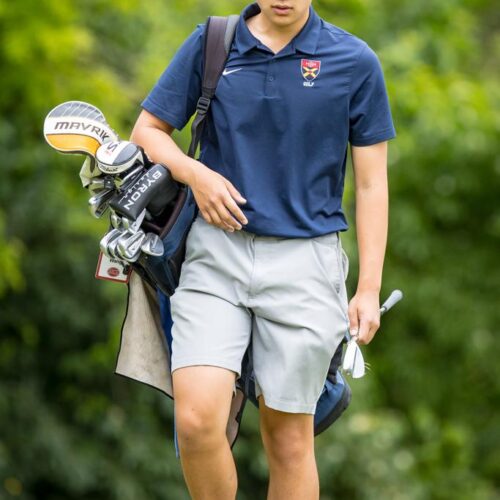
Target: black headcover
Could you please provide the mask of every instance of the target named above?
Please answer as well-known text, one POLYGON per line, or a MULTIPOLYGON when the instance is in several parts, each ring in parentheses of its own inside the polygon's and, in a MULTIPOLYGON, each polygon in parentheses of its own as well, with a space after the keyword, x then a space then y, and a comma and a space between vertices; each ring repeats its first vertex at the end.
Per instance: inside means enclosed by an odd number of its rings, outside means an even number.
POLYGON ((159 216, 170 203, 175 199, 178 194, 180 187, 179 183, 173 179, 169 170, 160 164, 156 164, 148 170, 127 190, 123 196, 113 199, 110 203, 110 207, 119 215, 124 216, 130 220, 135 221, 146 207, 153 217, 159 216))

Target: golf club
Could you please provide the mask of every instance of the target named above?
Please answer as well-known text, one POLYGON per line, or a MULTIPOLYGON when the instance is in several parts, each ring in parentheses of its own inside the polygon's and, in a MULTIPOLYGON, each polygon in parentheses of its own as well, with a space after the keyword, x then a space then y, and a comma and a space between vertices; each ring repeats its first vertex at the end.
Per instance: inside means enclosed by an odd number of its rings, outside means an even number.
MULTIPOLYGON (((351 336, 349 330, 346 334, 346 338, 348 339, 347 346, 344 355, 342 366, 345 372, 355 378, 361 378, 365 373, 365 364, 362 352, 357 342, 357 336, 351 336)), ((380 315, 384 314, 403 298, 403 293, 399 290, 394 290, 380 308, 380 315)))
POLYGON ((103 190, 89 199, 89 208, 92 215, 96 218, 100 218, 106 211, 109 206, 109 203, 112 197, 116 194, 114 190, 103 190))
POLYGON ((139 165, 131 170, 131 171, 122 176, 118 175, 113 176, 114 180, 115 187, 122 192, 126 191, 145 171, 144 167, 139 165))
POLYGON ((114 229, 104 235, 100 242, 100 249, 105 256, 109 257, 113 257, 109 254, 108 247, 110 243, 110 242, 120 237, 122 233, 118 229, 114 229))
POLYGON ((147 233, 145 238, 141 246, 141 250, 146 254, 153 256, 161 257, 164 252, 164 246, 162 241, 158 235, 154 233, 147 233))
POLYGON ((103 177, 96 177, 91 179, 89 184, 88 187, 88 191, 92 194, 90 195, 94 195, 98 193, 102 190, 105 189, 109 189, 107 188, 109 187, 105 186, 105 181, 103 177))
POLYGON ((122 259, 122 258, 117 252, 117 245, 119 240, 123 233, 122 234, 121 231, 119 236, 111 240, 108 244, 108 254, 110 258, 118 259, 122 259))
POLYGON ((111 208, 110 211, 110 221, 112 226, 116 229, 122 229, 122 220, 111 208))
POLYGON ((141 225, 145 218, 147 214, 147 210, 145 208, 139 215, 137 219, 133 221, 128 218, 124 216, 122 216, 122 225, 124 229, 131 232, 135 232, 139 231, 141 225))
POLYGON ((118 256, 123 259, 125 259, 124 253, 127 247, 127 243, 128 241, 135 233, 134 233, 128 230, 124 230, 121 234, 121 235, 118 239, 115 252, 117 256, 118 256))
POLYGON ((57 106, 50 111, 45 119, 44 126, 44 136, 49 145, 60 152, 71 154, 84 154, 94 158, 99 147, 106 142, 119 140, 118 136, 108 124, 103 114, 96 106, 80 101, 68 101, 57 106))
POLYGON ((146 236, 143 230, 136 232, 127 237, 121 237, 117 243, 117 247, 116 254, 128 261, 136 261, 140 253, 142 244, 146 236))
POLYGON ((97 166, 102 173, 115 175, 123 173, 135 166, 145 167, 145 159, 144 150, 139 146, 129 141, 119 141, 117 142, 108 142, 99 147, 96 153, 97 166))
POLYGON ((397 289, 393 291, 383 304, 380 309, 380 314, 382 315, 386 313, 388 311, 401 300, 402 300, 403 296, 403 295, 402 291, 397 289))

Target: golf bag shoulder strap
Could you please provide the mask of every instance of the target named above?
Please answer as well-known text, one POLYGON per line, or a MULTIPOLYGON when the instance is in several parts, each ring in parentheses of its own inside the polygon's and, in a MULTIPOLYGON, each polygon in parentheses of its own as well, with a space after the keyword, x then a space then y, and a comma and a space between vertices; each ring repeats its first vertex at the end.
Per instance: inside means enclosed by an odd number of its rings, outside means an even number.
POLYGON ((191 143, 189 147, 188 154, 190 157, 194 158, 202 133, 204 124, 211 101, 215 93, 216 87, 225 65, 231 46, 239 19, 239 15, 232 15, 227 17, 211 16, 207 19, 203 48, 203 64, 202 91, 197 103, 196 110, 196 114, 191 127, 191 143))

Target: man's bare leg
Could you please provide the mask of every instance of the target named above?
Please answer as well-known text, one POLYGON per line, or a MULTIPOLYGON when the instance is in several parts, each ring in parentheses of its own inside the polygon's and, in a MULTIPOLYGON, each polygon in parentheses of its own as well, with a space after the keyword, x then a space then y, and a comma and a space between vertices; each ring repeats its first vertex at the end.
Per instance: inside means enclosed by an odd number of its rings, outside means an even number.
POLYGON ((180 456, 184 477, 191 497, 195 500, 234 500, 237 489, 237 475, 234 461, 226 435, 226 430, 236 373, 227 369, 211 366, 192 366, 176 369, 173 373, 173 387, 175 402, 174 406, 180 456))
POLYGON ((313 415, 301 413, 290 413, 278 411, 264 406, 264 397, 260 395, 259 400, 260 426, 262 439, 269 464, 270 478, 268 493, 268 500, 317 500, 319 496, 319 481, 314 452, 314 438, 313 415))

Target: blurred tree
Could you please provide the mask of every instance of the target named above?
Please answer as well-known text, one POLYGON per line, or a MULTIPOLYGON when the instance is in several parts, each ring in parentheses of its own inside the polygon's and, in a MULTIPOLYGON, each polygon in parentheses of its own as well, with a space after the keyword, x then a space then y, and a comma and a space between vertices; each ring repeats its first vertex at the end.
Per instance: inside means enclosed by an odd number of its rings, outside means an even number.
POLYGON ((0 65, 2 76, 0 143, 6 179, 0 183, 0 332, 0 413, 1 429, 0 458, 1 498, 10 497, 45 499, 91 498, 136 500, 155 498, 181 498, 187 497, 171 440, 171 406, 164 398, 137 384, 130 384, 113 374, 126 289, 94 281, 99 235, 106 230, 105 222, 92 220, 85 208, 86 198, 77 176, 82 159, 57 155, 43 142, 42 129, 44 116, 54 105, 72 98, 91 102, 102 108, 111 123, 126 137, 136 110, 135 72, 140 64, 140 48, 147 35, 148 17, 140 11, 139 2, 60 0, 56 2, 27 1, 0 4, 0 65))
MULTIPOLYGON (((5 175, 0 185, 0 449, 0 498, 45 499, 188 499, 172 443, 172 404, 163 395, 113 375, 125 296, 124 288, 93 280, 99 236, 106 230, 105 221, 94 221, 85 211, 86 196, 76 175, 82 159, 57 155, 44 144, 41 131, 45 114, 58 103, 72 99, 88 101, 100 107, 121 136, 126 138, 138 113, 140 103, 182 41, 208 15, 238 13, 246 2, 223 0, 148 1, 128 0, 44 1, 0 2, 0 69, 2 75, 0 145, 5 175)), ((500 106, 497 62, 500 56, 499 17, 496 3, 490 0, 430 0, 424 3, 388 0, 312 0, 317 12, 326 20, 366 40, 378 54, 384 67, 398 136, 390 145, 391 225, 383 294, 400 286, 407 296, 401 305, 383 320, 382 330, 364 352, 373 369, 363 380, 353 382, 354 400, 346 415, 316 442, 323 498, 380 499, 499 499, 500 433, 495 417, 500 397, 499 349, 494 336, 499 324, 497 255, 500 232, 498 204, 500 106)), ((240 499, 266 498, 267 467, 258 435, 257 411, 248 406, 234 452, 240 469, 240 499)), ((352 293, 356 282, 354 225, 344 239, 352 257, 349 284, 352 293)), ((345 204, 353 224, 353 181, 348 179, 345 204)), ((188 128, 174 137, 186 148, 188 128)))

